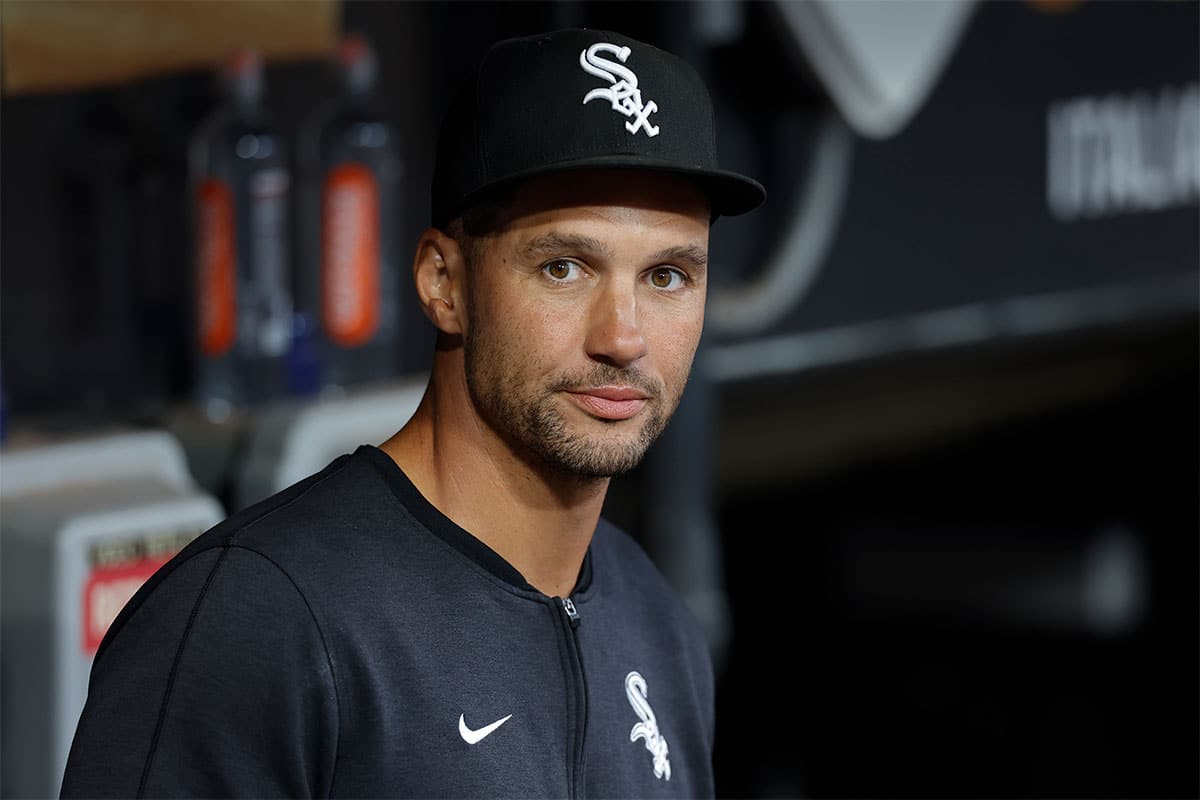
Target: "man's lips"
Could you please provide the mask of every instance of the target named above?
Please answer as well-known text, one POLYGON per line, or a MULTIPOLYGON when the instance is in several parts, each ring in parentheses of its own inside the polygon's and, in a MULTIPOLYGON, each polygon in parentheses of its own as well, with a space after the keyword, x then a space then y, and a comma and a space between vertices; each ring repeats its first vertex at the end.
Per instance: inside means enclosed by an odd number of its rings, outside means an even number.
POLYGON ((627 419, 637 414, 646 404, 648 397, 644 391, 630 387, 595 387, 597 388, 573 389, 566 392, 567 396, 586 412, 601 419, 620 420, 627 419))

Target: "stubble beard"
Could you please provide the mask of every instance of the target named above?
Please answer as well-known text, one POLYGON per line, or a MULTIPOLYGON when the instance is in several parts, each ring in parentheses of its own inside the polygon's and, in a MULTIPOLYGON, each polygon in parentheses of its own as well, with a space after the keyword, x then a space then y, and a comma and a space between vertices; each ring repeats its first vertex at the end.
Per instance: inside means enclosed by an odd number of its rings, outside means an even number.
POLYGON ((529 394, 516 378, 519 370, 508 368, 512 356, 482 351, 467 340, 464 354, 467 385, 473 402, 487 424, 518 452, 563 475, 586 480, 614 477, 632 469, 640 463, 646 451, 664 430, 679 398, 665 398, 663 387, 656 386, 642 374, 600 363, 584 374, 562 375, 536 393, 529 394), (632 437, 627 430, 637 420, 615 421, 596 420, 590 427, 601 429, 593 432, 574 430, 561 409, 561 392, 569 388, 592 387, 611 384, 632 385, 651 395, 641 414, 641 425, 632 437))

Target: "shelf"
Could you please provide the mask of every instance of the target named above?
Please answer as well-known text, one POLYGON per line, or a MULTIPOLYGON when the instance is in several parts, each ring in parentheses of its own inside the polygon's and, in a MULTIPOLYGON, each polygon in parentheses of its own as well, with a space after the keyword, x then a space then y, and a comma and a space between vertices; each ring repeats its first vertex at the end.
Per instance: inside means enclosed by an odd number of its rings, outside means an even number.
POLYGON ((257 48, 265 60, 294 60, 324 56, 333 51, 340 26, 340 2, 333 0, 246 0, 235 2, 137 0, 5 0, 2 5, 4 95, 61 92, 103 87, 186 70, 210 68, 236 47, 257 48))

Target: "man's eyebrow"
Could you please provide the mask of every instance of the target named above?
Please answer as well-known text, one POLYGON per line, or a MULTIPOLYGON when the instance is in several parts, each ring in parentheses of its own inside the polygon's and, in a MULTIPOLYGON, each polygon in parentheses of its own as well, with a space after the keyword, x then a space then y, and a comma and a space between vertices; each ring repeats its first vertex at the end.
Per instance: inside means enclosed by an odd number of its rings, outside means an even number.
MULTIPOLYGON (((534 238, 522 246, 519 252, 525 259, 536 260, 572 253, 596 253, 606 258, 614 258, 613 251, 601 240, 585 235, 560 232, 550 232, 534 238)), ((708 260, 706 249, 694 243, 686 245, 678 245, 665 248, 652 255, 648 260, 653 263, 674 263, 700 271, 706 270, 708 260)))
POLYGON ((568 253, 597 253, 606 257, 612 257, 612 251, 605 243, 595 238, 578 234, 551 232, 536 237, 521 247, 519 252, 523 256, 530 259, 538 259, 568 253))
POLYGON ((657 262, 665 262, 676 263, 702 271, 706 269, 708 261, 706 249, 696 244, 667 247, 654 255, 651 260, 657 262))

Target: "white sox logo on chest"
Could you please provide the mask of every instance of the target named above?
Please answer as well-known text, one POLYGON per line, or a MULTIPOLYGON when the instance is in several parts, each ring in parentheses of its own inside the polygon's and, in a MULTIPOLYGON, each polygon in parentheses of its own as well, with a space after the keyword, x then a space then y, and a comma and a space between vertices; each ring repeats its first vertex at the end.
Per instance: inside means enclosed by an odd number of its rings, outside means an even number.
POLYGON ((631 53, 630 48, 607 43, 596 43, 581 52, 579 60, 581 67, 588 73, 608 81, 612 87, 591 89, 582 100, 584 104, 594 99, 609 100, 613 110, 633 119, 624 125, 629 132, 634 134, 643 129, 650 138, 659 134, 659 127, 650 123, 649 116, 659 108, 654 101, 643 104, 636 73, 623 65, 631 53), (599 56, 602 51, 616 56, 620 63, 599 56))
POLYGON ((642 721, 631 728, 630 741, 634 742, 644 738, 646 748, 652 755, 655 778, 670 780, 671 769, 668 757, 668 743, 659 730, 656 717, 647 699, 647 684, 642 675, 636 671, 632 671, 625 677, 625 686, 627 697, 635 712, 642 721))

